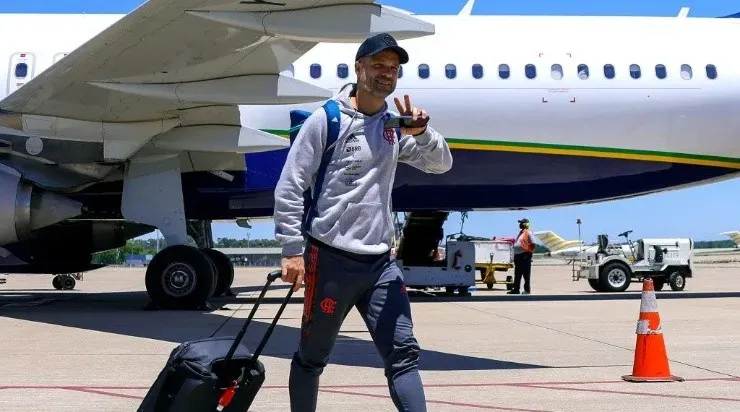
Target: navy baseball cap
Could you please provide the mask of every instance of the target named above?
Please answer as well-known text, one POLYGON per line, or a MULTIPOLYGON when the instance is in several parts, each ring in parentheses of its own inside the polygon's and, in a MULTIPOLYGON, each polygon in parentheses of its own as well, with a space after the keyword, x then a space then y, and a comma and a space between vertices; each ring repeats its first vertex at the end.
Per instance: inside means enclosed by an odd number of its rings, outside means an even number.
POLYGON ((378 53, 385 50, 394 50, 399 56, 400 63, 403 64, 407 63, 409 59, 408 53, 403 48, 399 46, 394 38, 390 35, 386 33, 381 33, 368 38, 360 45, 356 55, 356 61, 363 57, 376 55, 378 53))

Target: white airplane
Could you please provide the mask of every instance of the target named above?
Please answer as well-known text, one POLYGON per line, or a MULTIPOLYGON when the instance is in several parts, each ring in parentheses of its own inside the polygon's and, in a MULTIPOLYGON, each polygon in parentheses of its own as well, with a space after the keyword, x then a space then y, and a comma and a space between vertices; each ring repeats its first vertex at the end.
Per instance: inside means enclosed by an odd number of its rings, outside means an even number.
POLYGON ((551 254, 557 252, 574 250, 578 251, 583 249, 583 240, 566 240, 559 236, 553 231, 545 230, 547 231, 538 231, 533 233, 543 244, 550 252, 551 254))
MULTIPOLYGON (((549 251, 543 255, 550 257, 557 258, 569 261, 576 260, 584 260, 589 256, 593 256, 598 250, 598 245, 584 245, 582 240, 565 240, 552 231, 539 231, 533 233, 543 244, 549 251)), ((613 252, 619 251, 629 256, 631 253, 629 245, 613 245, 609 244, 607 248, 613 252)))
POLYGON ((721 235, 725 235, 729 237, 735 244, 735 248, 740 248, 740 231, 730 231, 726 232, 720 233, 721 235))
POLYGON ((0 60, 0 138, 3 142, 0 170, 0 257, 16 257, 23 264, 5 266, 7 272, 62 273, 91 270, 91 253, 121 246, 126 240, 159 229, 169 245, 155 256, 146 272, 146 289, 159 307, 198 307, 227 290, 234 275, 228 259, 211 248, 210 222, 272 215, 273 191, 289 146, 290 110, 314 110, 343 85, 354 80, 353 59, 360 40, 381 30, 393 34, 410 53, 393 97, 409 93, 413 104, 428 109, 433 126, 446 136, 453 150, 454 168, 444 175, 428 175, 403 164, 399 167, 393 197, 394 210, 508 210, 594 202, 646 194, 733 178, 740 174, 740 63, 722 40, 740 38, 740 25, 735 18, 523 16, 472 16, 472 0, 456 16, 419 16, 366 0, 180 0, 149 0, 132 12, 124 8, 120 14, 12 14, 0 12, 0 60))

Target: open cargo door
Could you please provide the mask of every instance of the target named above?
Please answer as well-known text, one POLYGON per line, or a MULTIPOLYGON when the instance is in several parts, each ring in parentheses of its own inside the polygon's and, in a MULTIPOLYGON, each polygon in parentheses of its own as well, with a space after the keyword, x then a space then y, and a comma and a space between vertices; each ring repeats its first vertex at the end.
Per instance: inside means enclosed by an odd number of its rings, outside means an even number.
POLYGON ((423 266, 446 265, 444 261, 435 261, 437 250, 444 236, 443 226, 450 212, 412 212, 407 214, 402 233, 396 253, 397 259, 402 260, 405 266, 423 266))

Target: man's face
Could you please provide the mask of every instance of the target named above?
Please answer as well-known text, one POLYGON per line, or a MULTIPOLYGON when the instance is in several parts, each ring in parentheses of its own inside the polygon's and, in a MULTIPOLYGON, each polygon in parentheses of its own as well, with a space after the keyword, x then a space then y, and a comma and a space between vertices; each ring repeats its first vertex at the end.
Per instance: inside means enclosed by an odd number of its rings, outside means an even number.
POLYGON ((400 64, 398 55, 394 52, 390 50, 385 50, 376 55, 360 59, 355 65, 358 87, 380 99, 384 99, 395 91, 400 64))

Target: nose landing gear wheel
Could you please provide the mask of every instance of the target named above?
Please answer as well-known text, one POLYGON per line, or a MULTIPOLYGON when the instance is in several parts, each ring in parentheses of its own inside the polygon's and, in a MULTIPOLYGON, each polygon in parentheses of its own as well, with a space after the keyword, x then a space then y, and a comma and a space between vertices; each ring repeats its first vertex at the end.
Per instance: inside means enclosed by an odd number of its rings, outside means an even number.
POLYGON ((147 268, 145 279, 147 291, 155 307, 166 309, 198 309, 208 307, 207 302, 211 295, 216 278, 211 260, 199 249, 185 245, 174 245, 164 249, 154 256, 147 268))
POLYGON ((68 274, 58 274, 60 275, 55 275, 52 281, 52 285, 55 289, 60 290, 72 290, 76 287, 76 282, 75 278, 68 274))

